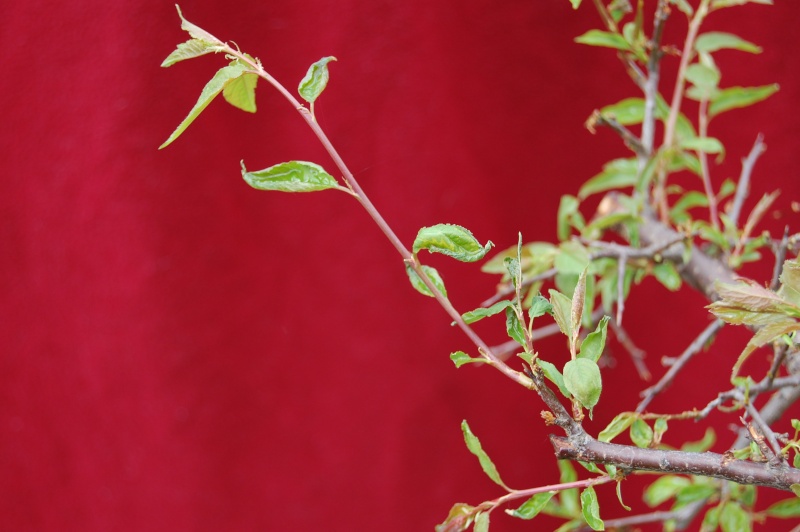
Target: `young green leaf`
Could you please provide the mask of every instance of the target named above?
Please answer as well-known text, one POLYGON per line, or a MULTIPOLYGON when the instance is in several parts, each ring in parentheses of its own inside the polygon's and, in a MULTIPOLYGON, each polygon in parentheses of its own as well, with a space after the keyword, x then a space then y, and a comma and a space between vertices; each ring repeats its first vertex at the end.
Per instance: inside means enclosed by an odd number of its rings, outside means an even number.
POLYGON ((328 56, 321 59, 310 66, 306 74, 298 86, 298 91, 301 97, 309 103, 313 104, 325 88, 329 80, 329 73, 327 65, 331 61, 336 61, 336 57, 328 56))
POLYGON ((611 442, 611 440, 623 432, 637 419, 635 414, 630 412, 624 412, 619 414, 610 422, 608 426, 599 433, 598 440, 602 442, 611 442))
POLYGON ((602 388, 602 382, 599 368, 594 361, 584 358, 580 358, 569 361, 565 364, 563 374, 566 387, 575 398, 585 407, 590 410, 598 403, 602 388))
POLYGON ((594 530, 605 530, 604 524, 599 515, 599 503, 597 499, 596 492, 592 486, 587 486, 582 492, 580 497, 583 516, 589 526, 594 530))
POLYGON ((577 352, 577 344, 584 307, 585 302, 586 282, 586 276, 588 269, 588 265, 581 273, 573 293, 570 315, 570 329, 571 333, 570 342, 572 356, 574 357, 577 352))
POLYGON ((565 385, 563 376, 556 366, 549 362, 545 361, 537 357, 536 362, 542 370, 545 377, 556 385, 561 393, 568 399, 573 397, 565 385))
POLYGON ((729 7, 743 5, 749 3, 753 3, 765 5, 773 5, 773 0, 712 0, 710 6, 711 9, 714 10, 729 7))
POLYGON ((782 500, 771 505, 765 512, 768 516, 778 518, 793 518, 800 517, 800 498, 796 497, 792 497, 794 498, 782 500))
POLYGON ((681 450, 683 451, 700 453, 709 450, 714 445, 716 438, 714 430, 709 427, 706 430, 702 439, 698 441, 685 443, 681 446, 681 450))
MULTIPOLYGON (((258 79, 258 75, 251 72, 244 72, 242 75, 229 81, 224 87, 223 92, 223 96, 226 101, 235 107, 247 112, 256 113, 255 92, 258 79)), ((249 68, 247 64, 241 63, 245 68, 249 68)))
POLYGON ((586 337, 582 342, 578 356, 580 358, 586 358, 597 362, 602 354, 605 346, 607 335, 608 316, 603 316, 599 322, 595 330, 586 337))
POLYGON ((724 152, 724 148, 722 144, 718 139, 709 137, 696 137, 694 138, 681 140, 679 147, 686 150, 692 150, 700 152, 715 154, 724 152))
POLYGON ((423 227, 418 233, 413 245, 413 251, 415 255, 421 250, 426 249, 431 253, 441 253, 463 262, 474 262, 483 258, 493 245, 491 240, 483 247, 469 230, 463 227, 451 224, 438 224, 431 227, 423 227))
POLYGON ((557 217, 557 235, 559 240, 564 241, 569 237, 571 226, 575 217, 580 215, 578 209, 579 203, 578 199, 570 195, 564 195, 561 197, 557 217))
POLYGON ((608 105, 600 109, 601 115, 613 117, 620 125, 633 125, 640 124, 644 118, 645 100, 641 98, 626 98, 614 104, 608 105))
POLYGON ((677 291, 682 286, 682 279, 680 275, 672 262, 663 262, 655 265, 653 268, 653 276, 665 287, 671 291, 677 291))
POLYGON ((668 428, 668 422, 666 418, 660 417, 655 420, 654 425, 654 440, 656 443, 660 442, 663 435, 668 428))
POLYGON ((218 44, 223 44, 221 41, 206 31, 190 22, 183 17, 180 7, 176 4, 176 8, 180 18, 181 18, 181 29, 189 33, 191 37, 211 43, 218 44))
POLYGON ((779 88, 778 84, 773 84, 757 87, 734 87, 722 90, 715 96, 709 107, 709 119, 730 109, 746 107, 761 101, 767 98, 776 92, 779 88))
POLYGON ((698 36, 695 42, 695 50, 704 53, 709 53, 717 51, 721 49, 733 49, 756 54, 761 53, 762 49, 758 46, 739 37, 733 34, 721 32, 708 32, 698 36))
POLYGON ((521 345, 526 346, 526 333, 523 324, 519 319, 513 307, 508 306, 505 310, 506 316, 506 327, 509 337, 511 338, 521 345))
POLYGON ((685 477, 673 475, 665 475, 660 477, 647 487, 644 493, 643 499, 646 504, 651 507, 655 507, 672 498, 681 490, 691 485, 691 481, 685 477))
POLYGON ((188 115, 164 143, 158 149, 162 149, 170 144, 182 134, 197 117, 225 87, 228 83, 242 75, 245 71, 245 65, 234 61, 229 65, 220 69, 206 85, 202 91, 200 96, 197 102, 188 115))
POLYGON ((532 320, 545 314, 553 314, 553 308, 550 302, 540 294, 537 294, 532 300, 528 311, 528 315, 531 321, 532 320))
POLYGON ((553 316, 561 331, 565 335, 569 338, 572 336, 570 324, 570 314, 572 302, 567 296, 554 289, 549 289, 550 300, 553 310, 553 316))
POLYGON ((582 1, 583 0, 570 0, 570 1, 572 5, 573 9, 578 9, 582 1))
POLYGON ((575 42, 592 46, 608 47, 624 51, 627 51, 631 49, 629 44, 622 35, 615 33, 607 32, 599 30, 589 30, 589 31, 580 36, 575 38, 575 42))
MULTIPOLYGON (((561 502, 565 514, 574 517, 580 517, 580 506, 578 490, 575 487, 570 489, 564 490, 560 493, 561 502)), ((557 463, 560 474, 559 482, 563 484, 573 482, 577 480, 577 473, 572 463, 568 460, 558 460, 557 463)))
MULTIPOLYGON (((405 270, 413 287, 422 294, 431 297, 435 297, 433 293, 409 264, 405 262, 405 270)), ((443 280, 436 269, 422 264, 421 268, 433 284, 444 297, 447 298, 447 292, 443 280)))
POLYGON ((585 182, 579 190, 578 198, 583 199, 590 195, 608 190, 628 187, 636 185, 639 174, 636 159, 617 159, 605 164, 602 171, 585 182))
POLYGON ((462 351, 458 351, 451 353, 450 358, 454 363, 457 368, 459 368, 464 365, 468 363, 476 363, 485 362, 485 360, 481 358, 473 358, 468 355, 462 351))
POLYGON ((506 510, 506 513, 514 517, 526 520, 532 519, 539 514, 556 493, 555 491, 549 491, 535 494, 518 508, 514 510, 506 510))
POLYGON ((508 300, 503 300, 487 308, 483 306, 472 311, 467 312, 461 315, 466 324, 474 323, 484 318, 498 314, 507 308, 513 306, 512 302, 508 300))
POLYGON ((641 419, 636 419, 632 424, 630 428, 630 436, 632 441, 637 447, 644 448, 648 448, 653 439, 654 432, 647 422, 641 419))
POLYGON ((183 43, 178 44, 176 49, 162 62, 161 67, 169 67, 178 62, 197 57, 211 53, 215 53, 223 50, 223 46, 200 39, 193 38, 183 43))
POLYGON ((301 161, 290 161, 285 163, 281 163, 259 171, 248 172, 242 162, 242 175, 247 184, 256 189, 287 192, 307 192, 341 188, 333 177, 317 164, 301 161))
POLYGON ((738 502, 728 501, 722 509, 719 518, 719 524, 722 532, 750 532, 752 529, 752 518, 741 506, 738 502))
POLYGON ((505 489, 511 492, 511 490, 501 479, 495 466, 489 457, 483 449, 478 438, 473 434, 465 419, 462 423, 462 430, 467 448, 473 454, 478 458, 483 470, 490 479, 505 489))
POLYGON ((473 527, 473 532, 488 532, 490 523, 490 514, 487 512, 480 512, 475 516, 475 521, 473 527))

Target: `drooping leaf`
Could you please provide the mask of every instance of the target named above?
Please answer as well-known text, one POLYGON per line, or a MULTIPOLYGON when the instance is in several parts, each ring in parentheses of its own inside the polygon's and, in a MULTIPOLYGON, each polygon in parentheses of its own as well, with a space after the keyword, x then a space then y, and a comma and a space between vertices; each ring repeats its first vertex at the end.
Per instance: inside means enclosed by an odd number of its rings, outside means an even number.
POLYGON ((473 358, 468 355, 462 351, 458 351, 451 353, 450 358, 454 363, 457 368, 469 363, 478 363, 485 362, 485 360, 481 358, 473 358))
POLYGON ((472 324, 486 317, 489 317, 497 314, 503 311, 507 308, 513 306, 512 302, 508 300, 503 300, 487 308, 483 307, 462 314, 462 317, 467 324, 472 324))
POLYGON ((789 499, 785 499, 772 504, 765 512, 768 516, 778 518, 784 518, 782 519, 800 517, 800 497, 794 497, 789 499))
POLYGON ((699 52, 711 53, 723 49, 733 49, 756 54, 761 53, 762 49, 758 46, 739 37, 733 34, 722 32, 708 32, 698 36, 695 42, 695 49, 699 52))
POLYGON ((672 498, 681 490, 691 485, 691 481, 685 477, 674 475, 665 475, 660 477, 648 486, 644 493, 643 499, 646 504, 651 507, 655 507, 672 498))
POLYGON ((441 253, 463 262, 474 262, 483 258, 488 251, 493 245, 491 240, 483 247, 469 230, 463 227, 451 224, 439 224, 429 227, 423 227, 418 233, 413 245, 413 251, 415 255, 421 250, 426 249, 431 253, 441 253))
POLYGON ((557 492, 552 491, 535 494, 521 505, 520 507, 514 510, 505 510, 508 514, 521 519, 528 520, 532 519, 541 512, 541 511, 557 492))
POLYGON ((562 373, 552 363, 545 361, 537 357, 536 361, 546 378, 555 384, 564 397, 571 398, 571 394, 565 385, 562 373))
POLYGON ((595 331, 589 334, 582 342, 578 356, 580 358, 586 358, 597 362, 601 356, 605 346, 607 335, 608 316, 603 316, 597 325, 595 331))
POLYGON ((178 44, 176 49, 162 62, 161 67, 169 67, 178 62, 208 54, 218 52, 224 48, 221 45, 200 39, 192 38, 185 42, 178 44))
POLYGON ((633 422, 630 428, 630 437, 632 441, 637 447, 644 448, 648 448, 653 439, 653 431, 647 422, 639 418, 633 422))
POLYGON ((702 439, 698 441, 684 443, 681 447, 681 451, 700 453, 709 450, 714 444, 716 440, 715 431, 710 426, 706 430, 702 439))
POLYGON ((298 91, 301 97, 306 101, 313 104, 325 88, 329 80, 328 62, 337 60, 332 55, 321 59, 310 66, 306 74, 298 86, 298 91))
POLYGON ((249 172, 241 162, 243 179, 252 187, 259 190, 290 192, 309 192, 329 189, 340 188, 336 180, 319 165, 303 161, 290 161, 285 163, 281 163, 259 171, 249 172))
POLYGON ((763 325, 755 334, 748 343, 746 347, 737 360, 732 371, 732 378, 736 377, 741 367, 748 357, 756 348, 761 347, 773 341, 783 335, 787 334, 800 330, 800 321, 784 316, 777 316, 774 320, 763 325))
POLYGON ((610 442, 617 436, 629 428, 633 421, 637 419, 635 414, 630 412, 624 412, 617 415, 598 435, 598 440, 602 442, 610 442))
MULTIPOLYGON (((405 262, 405 270, 413 287, 422 294, 431 297, 435 297, 433 293, 409 264, 405 262)), ((437 270, 432 267, 425 265, 421 265, 421 268, 433 284, 444 297, 447 298, 447 292, 443 280, 437 270)))
POLYGON ((605 530, 604 524, 599 515, 599 503, 597 499, 596 492, 592 486, 587 486, 582 492, 580 497, 583 516, 589 526, 594 530, 605 530))
POLYGON ((563 374, 566 387, 575 398, 585 407, 590 410, 598 403, 602 388, 602 381, 599 367, 594 361, 584 358, 579 358, 567 362, 564 367, 563 374))
POLYGON ((587 32, 580 36, 575 38, 575 42, 592 46, 608 47, 625 51, 632 50, 629 44, 622 35, 618 34, 594 29, 587 32))
POLYGON ((526 345, 526 341, 524 325, 522 323, 519 319, 513 307, 508 307, 505 309, 506 319, 506 328, 508 336, 524 347, 526 345))
POLYGON ((197 102, 188 115, 164 143, 158 149, 162 149, 170 144, 182 134, 188 127, 211 102, 224 88, 226 84, 239 77, 245 72, 246 68, 242 63, 235 62, 230 65, 221 68, 205 86, 197 102))
POLYGON ((476 517, 473 527, 473 532, 488 532, 490 523, 490 514, 487 512, 479 512, 476 517))
POLYGON ((490 479, 505 489, 511 491, 506 484, 502 481, 496 468, 492 461, 482 447, 478 438, 473 434, 465 419, 462 423, 462 430, 467 448, 473 454, 478 458, 483 470, 490 479))
POLYGON ((736 87, 720 90, 715 96, 709 107, 708 113, 710 118, 732 109, 746 107, 761 101, 767 98, 776 92, 779 88, 778 84, 773 84, 757 87, 736 87))
POLYGON ((728 501, 722 508, 719 518, 719 525, 723 532, 750 532, 752 529, 752 519, 748 512, 744 510, 738 502, 728 501))
MULTIPOLYGON (((223 90, 223 96, 226 101, 232 105, 244 111, 254 113, 256 112, 255 91, 258 79, 258 75, 251 72, 245 72, 240 76, 233 79, 226 84, 223 90)), ((248 68, 246 64, 244 68, 248 68)))

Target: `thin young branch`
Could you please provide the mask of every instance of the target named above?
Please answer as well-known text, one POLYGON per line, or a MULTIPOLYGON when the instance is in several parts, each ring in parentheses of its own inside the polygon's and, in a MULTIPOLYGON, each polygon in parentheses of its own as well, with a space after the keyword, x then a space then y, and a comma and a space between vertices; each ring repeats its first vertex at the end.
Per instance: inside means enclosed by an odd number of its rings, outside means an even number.
MULTIPOLYGON (((708 165, 708 158, 706 152, 702 150, 698 150, 697 154, 700 162, 701 170, 701 176, 705 194, 708 200, 709 216, 712 226, 718 230, 720 226, 718 214, 717 201, 711 183, 710 173, 708 165)), ((703 98, 699 104, 698 133, 701 138, 707 137, 708 127, 708 98, 703 98)))
MULTIPOLYGON (((637 525, 641 525, 653 523, 664 523, 668 521, 674 521, 678 523, 677 527, 678 531, 685 527, 680 525, 679 523, 690 521, 695 517, 698 511, 696 502, 672 511, 660 511, 620 518, 612 519, 605 519, 604 524, 607 530, 627 530, 631 527, 637 527, 637 525)), ((700 509, 705 506, 705 501, 701 502, 700 509)), ((587 530, 585 528, 580 530, 587 530)))
POLYGON ((791 492, 791 485, 800 482, 800 470, 788 467, 734 459, 731 455, 708 452, 701 453, 643 448, 632 446, 601 442, 593 439, 581 445, 573 442, 567 438, 551 435, 550 439, 557 458, 577 460, 599 464, 610 464, 623 469, 661 472, 666 473, 698 475, 736 482, 740 484, 764 486, 791 492))
POLYGON ((739 180, 736 189, 731 208, 729 212, 729 217, 733 224, 737 225, 741 214, 744 202, 749 193, 751 178, 753 169, 760 155, 765 151, 766 147, 763 142, 763 135, 759 133, 751 150, 746 158, 742 160, 742 168, 739 180))
POLYGON ((690 359, 702 349, 704 345, 714 337, 724 324, 721 320, 714 320, 698 335, 677 359, 670 368, 655 385, 646 389, 642 393, 643 399, 636 408, 636 412, 643 412, 653 399, 657 395, 670 385, 675 377, 683 368, 690 359))
POLYGON ((603 115, 599 111, 595 111, 587 122, 587 128, 594 134, 594 125, 606 126, 619 135, 626 146, 636 153, 638 157, 646 159, 649 157, 650 153, 644 146, 639 138, 623 125, 618 122, 613 116, 603 115))
POLYGON ((773 274, 770 287, 773 291, 777 291, 780 286, 780 277, 782 273, 783 267, 787 252, 789 241, 789 225, 785 226, 784 234, 775 252, 775 264, 773 270, 773 274))
POLYGON ((609 323, 615 336, 621 345, 627 350, 630 355, 634 365, 641 379, 648 382, 652 377, 644 361, 646 357, 646 352, 634 344, 632 340, 625 329, 614 320, 610 320, 609 323))
POLYGON ((655 135, 656 109, 656 102, 660 77, 660 61, 663 55, 661 48, 661 42, 665 23, 669 16, 668 0, 659 0, 654 17, 654 23, 653 36, 650 43, 651 50, 647 66, 647 77, 643 88, 645 103, 644 116, 641 133, 641 144, 644 148, 644 152, 639 161, 639 174, 643 172, 649 157, 653 153, 655 135))
POLYGON ((582 488, 603 484, 616 480, 612 477, 606 475, 589 479, 538 487, 522 490, 513 490, 509 493, 496 499, 481 504, 478 508, 494 508, 515 500, 528 498, 539 493, 552 492, 558 492, 569 489, 582 488))

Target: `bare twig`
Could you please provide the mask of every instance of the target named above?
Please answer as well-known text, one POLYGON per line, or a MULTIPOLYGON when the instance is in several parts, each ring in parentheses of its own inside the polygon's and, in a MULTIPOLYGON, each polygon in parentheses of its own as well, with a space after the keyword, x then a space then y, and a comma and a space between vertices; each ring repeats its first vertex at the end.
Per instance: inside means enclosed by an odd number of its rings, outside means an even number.
POLYGON ((677 359, 670 368, 654 386, 648 388, 642 392, 643 399, 636 408, 636 412, 642 412, 649 405, 653 398, 671 384, 672 381, 690 359, 701 350, 704 345, 713 338, 716 333, 721 329, 724 324, 721 320, 714 320, 698 335, 677 359))
MULTIPOLYGON (((701 176, 705 194, 708 200, 709 216, 712 226, 716 229, 720 228, 718 213, 716 196, 713 191, 708 164, 708 158, 706 152, 702 150, 696 150, 701 167, 701 176)), ((703 98, 699 104, 698 133, 701 138, 707 137, 708 125, 708 98, 703 98)))
POLYGON ((645 381, 649 381, 653 377, 643 361, 646 356, 646 352, 635 345, 625 329, 614 320, 610 320, 610 324, 615 336, 621 345, 627 350, 630 355, 634 365, 641 379, 645 381))
POLYGON ((748 426, 748 431, 755 440, 761 440, 760 447, 766 446, 768 453, 762 450, 762 454, 769 458, 770 462, 774 465, 787 462, 781 451, 781 447, 777 440, 776 436, 768 424, 764 421, 759 412, 750 401, 744 406, 747 412, 757 427, 759 432, 758 437, 754 436, 755 431, 753 427, 748 426))
MULTIPOLYGON (((692 503, 673 511, 658 511, 649 513, 614 519, 604 519, 604 525, 607 530, 628 530, 628 528, 651 523, 664 523, 668 521, 675 521, 678 531, 686 527, 689 523, 705 505, 705 501, 701 501, 702 504, 692 503)), ((580 530, 589 530, 585 527, 580 530)))
POLYGON ((616 118, 610 115, 604 115, 596 110, 589 119, 586 125, 590 132, 594 133, 594 125, 606 126, 619 135, 626 146, 639 156, 645 159, 650 155, 649 151, 645 148, 640 139, 627 128, 616 120, 616 118))
POLYGON ((766 148, 763 142, 763 135, 759 134, 756 139, 754 144, 746 158, 742 160, 742 169, 729 214, 730 219, 734 225, 738 224, 744 202, 749 193, 751 177, 753 169, 760 155, 764 152, 766 148))
POLYGON ((643 172, 649 157, 652 153, 654 147, 656 102, 660 77, 660 61, 663 54, 661 50, 661 42, 665 23, 669 15, 668 0, 659 0, 654 17, 653 35, 650 42, 651 49, 647 67, 647 78, 644 84, 645 107, 641 133, 641 144, 643 148, 643 153, 640 157, 638 174, 643 172))
POLYGON ((775 264, 773 270, 773 274, 770 286, 773 291, 777 291, 780 286, 780 278, 783 268, 783 264, 785 260, 789 242, 789 225, 785 226, 784 234, 775 252, 775 264))
MULTIPOLYGON (((545 281, 554 277, 558 272, 556 268, 552 268, 540 274, 523 279, 520 288, 524 289, 540 281, 545 281)), ((512 283, 509 284, 493 296, 481 303, 481 306, 488 307, 510 295, 515 293, 516 289, 512 283)))

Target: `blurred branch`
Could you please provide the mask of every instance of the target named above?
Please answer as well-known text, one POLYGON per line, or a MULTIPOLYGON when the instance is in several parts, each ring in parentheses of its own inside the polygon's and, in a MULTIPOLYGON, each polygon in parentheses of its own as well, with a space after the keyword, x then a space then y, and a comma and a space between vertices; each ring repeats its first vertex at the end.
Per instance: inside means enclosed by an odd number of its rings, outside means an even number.
POLYGON ((733 224, 737 226, 742 209, 745 200, 749 193, 751 177, 753 169, 760 155, 767 149, 763 143, 763 135, 759 134, 750 152, 746 158, 742 160, 742 169, 737 186, 729 216, 733 224))

